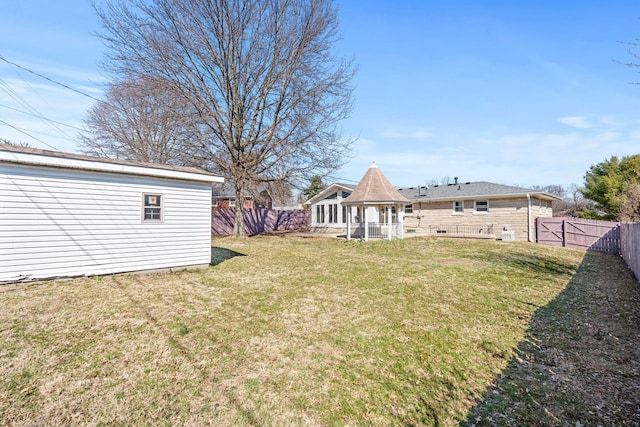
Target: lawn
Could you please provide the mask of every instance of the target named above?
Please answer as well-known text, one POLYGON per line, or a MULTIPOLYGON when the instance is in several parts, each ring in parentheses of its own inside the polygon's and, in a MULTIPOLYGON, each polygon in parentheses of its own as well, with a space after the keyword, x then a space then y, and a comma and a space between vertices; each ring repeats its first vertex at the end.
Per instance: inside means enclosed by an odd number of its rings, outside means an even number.
POLYGON ((636 282, 618 257, 529 244, 434 238, 419 238, 365 243, 332 239, 301 239, 286 237, 257 237, 241 240, 213 239, 212 266, 205 270, 146 275, 122 275, 0 286, 0 425, 218 425, 225 426, 460 425, 631 425, 640 421, 639 359, 640 295, 636 282))

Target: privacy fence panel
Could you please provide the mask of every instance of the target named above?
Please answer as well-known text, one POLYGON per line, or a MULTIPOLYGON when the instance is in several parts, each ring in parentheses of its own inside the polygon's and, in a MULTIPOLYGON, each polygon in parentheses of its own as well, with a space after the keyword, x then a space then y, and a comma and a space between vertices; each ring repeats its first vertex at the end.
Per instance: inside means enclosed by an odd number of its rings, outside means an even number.
MULTIPOLYGON (((244 223, 246 233, 251 235, 265 233, 280 231, 302 231, 310 229, 311 219, 310 211, 298 210, 247 209, 244 209, 244 223)), ((212 214, 211 231, 213 235, 231 235, 233 231, 235 208, 221 208, 212 210, 212 214)))
POLYGON ((620 224, 616 222, 602 221, 564 217, 544 218, 537 218, 536 230, 538 243, 550 245, 567 247, 614 254, 620 253, 620 224))
POLYGON ((546 218, 538 217, 536 226, 537 242, 543 244, 555 246, 565 246, 564 231, 564 218, 558 218, 554 217, 550 218, 546 218))
POLYGON ((634 224, 621 224, 620 228, 621 240, 621 248, 620 252, 627 265, 633 272, 636 278, 640 278, 640 223, 634 224))

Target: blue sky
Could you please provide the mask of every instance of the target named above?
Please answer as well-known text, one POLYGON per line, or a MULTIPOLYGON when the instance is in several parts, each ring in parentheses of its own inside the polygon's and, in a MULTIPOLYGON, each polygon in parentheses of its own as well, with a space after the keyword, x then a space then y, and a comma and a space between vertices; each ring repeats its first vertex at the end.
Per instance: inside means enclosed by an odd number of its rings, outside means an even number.
MULTIPOLYGON (((640 37, 640 4, 636 1, 547 1, 525 2, 501 1, 344 1, 339 1, 342 39, 336 47, 340 53, 354 58, 359 68, 355 81, 355 107, 351 118, 343 123, 343 134, 359 137, 348 165, 327 180, 359 180, 374 160, 395 186, 412 186, 457 175, 462 181, 485 181, 514 185, 581 184, 589 166, 616 155, 640 154, 640 86, 629 84, 640 79, 634 69, 615 63, 630 60, 624 42, 640 37)), ((98 66, 105 48, 91 33, 100 29, 89 1, 60 0, 56 2, 24 0, 4 3, 0 17, 0 56, 6 59, 96 97, 101 97, 100 84, 107 79, 98 66)), ((62 151, 77 151, 75 140, 86 110, 95 102, 91 99, 0 61, 0 137, 50 149, 45 143, 62 151), (17 127, 37 140, 13 128, 17 127)))

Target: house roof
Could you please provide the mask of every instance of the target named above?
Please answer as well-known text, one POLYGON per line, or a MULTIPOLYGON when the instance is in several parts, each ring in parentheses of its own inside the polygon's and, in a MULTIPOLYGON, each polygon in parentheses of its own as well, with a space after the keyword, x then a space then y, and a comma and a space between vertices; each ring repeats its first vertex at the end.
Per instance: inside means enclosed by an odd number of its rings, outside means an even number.
POLYGON ((0 143, 0 163, 8 163, 82 170, 113 173, 137 175, 210 182, 224 182, 223 178, 198 168, 120 160, 53 151, 27 147, 23 147, 0 143))
POLYGON ((399 188, 398 191, 413 202, 422 201, 440 201, 457 200, 473 198, 483 198, 526 197, 527 194, 532 196, 534 195, 546 200, 562 200, 555 195, 542 191, 481 181, 479 182, 461 182, 453 184, 399 188))
POLYGON ((398 203, 407 204, 411 201, 397 191, 374 162, 367 171, 364 176, 348 197, 342 201, 342 205, 365 204, 392 204, 398 203))
POLYGON ((305 203, 307 205, 311 205, 317 201, 322 200, 328 196, 340 190, 345 190, 351 193, 354 189, 355 185, 351 184, 337 183, 333 183, 314 196, 308 199, 305 203))

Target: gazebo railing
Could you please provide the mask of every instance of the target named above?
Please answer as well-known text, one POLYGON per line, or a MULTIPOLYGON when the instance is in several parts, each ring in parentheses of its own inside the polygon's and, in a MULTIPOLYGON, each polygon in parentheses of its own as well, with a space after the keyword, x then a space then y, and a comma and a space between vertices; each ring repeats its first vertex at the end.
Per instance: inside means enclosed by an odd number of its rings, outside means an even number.
MULTIPOLYGON (((391 233, 391 238, 398 238, 398 223, 387 224, 389 223, 368 222, 367 225, 367 237, 371 239, 385 239, 389 237, 389 230, 391 233)), ((359 223, 352 223, 351 226, 352 237, 360 238, 364 238, 365 235, 364 230, 365 224, 359 223)))

